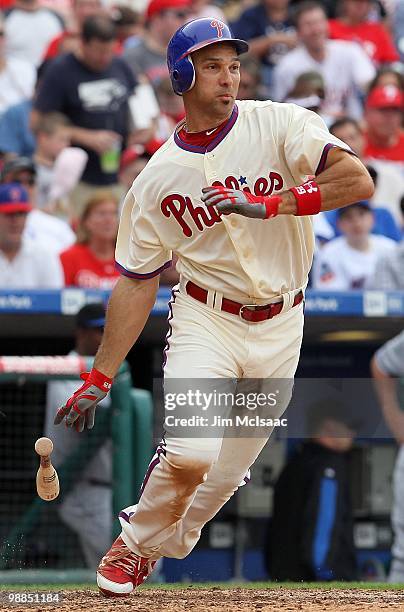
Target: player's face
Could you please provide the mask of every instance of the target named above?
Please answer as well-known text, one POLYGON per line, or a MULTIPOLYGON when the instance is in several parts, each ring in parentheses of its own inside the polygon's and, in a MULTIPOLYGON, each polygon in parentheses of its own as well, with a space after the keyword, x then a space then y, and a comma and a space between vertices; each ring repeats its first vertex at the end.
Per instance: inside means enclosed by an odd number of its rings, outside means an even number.
POLYGON ((369 131, 374 133, 378 138, 389 138, 398 133, 401 128, 402 114, 400 109, 392 108, 376 108, 374 109, 368 109, 366 113, 366 118, 369 131))
POLYGON ((347 123, 333 130, 333 134, 344 142, 360 157, 362 156, 364 148, 364 140, 362 132, 354 125, 350 123, 347 123))
POLYGON ((358 207, 355 207, 345 212, 338 222, 339 227, 341 231, 348 239, 355 240, 361 239, 369 235, 373 227, 374 221, 374 217, 372 212, 366 209, 358 207))
POLYGON ((326 16, 324 12, 321 8, 315 8, 302 14, 299 19, 298 26, 298 34, 300 39, 307 48, 318 48, 323 46, 328 37, 328 24, 326 16))
POLYGON ((232 108, 237 95, 240 79, 240 63, 233 45, 225 43, 219 43, 204 48, 196 52, 191 56, 194 64, 196 75, 195 85, 189 93, 190 97, 204 108, 205 112, 210 108, 213 114, 221 114, 225 115, 227 110, 232 108))

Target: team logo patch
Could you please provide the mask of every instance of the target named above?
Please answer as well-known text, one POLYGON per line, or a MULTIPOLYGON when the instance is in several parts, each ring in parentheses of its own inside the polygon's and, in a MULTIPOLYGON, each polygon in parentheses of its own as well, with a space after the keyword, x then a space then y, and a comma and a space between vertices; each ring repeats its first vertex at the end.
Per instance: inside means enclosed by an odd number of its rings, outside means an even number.
POLYGON ((223 36, 223 29, 225 28, 225 24, 222 22, 218 20, 212 20, 210 26, 211 24, 211 27, 217 30, 217 37, 220 38, 223 36))

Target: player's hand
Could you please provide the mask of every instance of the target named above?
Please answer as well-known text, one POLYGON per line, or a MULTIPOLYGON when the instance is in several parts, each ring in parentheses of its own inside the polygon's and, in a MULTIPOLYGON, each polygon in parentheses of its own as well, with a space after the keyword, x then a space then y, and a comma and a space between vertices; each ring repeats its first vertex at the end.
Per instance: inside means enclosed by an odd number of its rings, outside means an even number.
POLYGON ((279 196, 268 197, 264 196, 256 196, 246 191, 231 189, 220 186, 211 186, 202 189, 202 201, 208 206, 214 206, 220 214, 225 215, 235 213, 246 217, 260 219, 266 219, 277 215, 279 203, 282 201, 279 196))
POLYGON ((94 424, 96 406, 101 400, 105 398, 112 385, 112 380, 94 368, 90 372, 82 373, 80 377, 86 382, 68 399, 65 405, 58 409, 54 420, 54 424, 58 424, 62 422, 65 416, 66 426, 74 426, 78 432, 82 432, 85 426, 89 429, 93 428, 94 424))

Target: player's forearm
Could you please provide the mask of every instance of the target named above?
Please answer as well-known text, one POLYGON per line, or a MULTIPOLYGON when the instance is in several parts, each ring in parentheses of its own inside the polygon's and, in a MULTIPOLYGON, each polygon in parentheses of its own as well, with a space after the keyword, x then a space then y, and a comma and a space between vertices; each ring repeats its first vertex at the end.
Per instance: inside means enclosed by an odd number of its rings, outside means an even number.
POLYGON ((397 379, 391 377, 383 373, 379 368, 374 357, 371 363, 371 370, 377 395, 382 409, 384 418, 390 430, 399 444, 404 443, 404 414, 399 405, 397 391, 397 379))
MULTIPOLYGON (((336 209, 358 201, 368 199, 373 195, 374 189, 374 184, 368 172, 359 159, 342 151, 338 151, 333 152, 335 161, 330 165, 316 178, 316 182, 320 189, 321 197, 321 211, 326 211, 336 209)), ((297 210, 297 203, 294 194, 290 191, 281 193, 282 201, 279 206, 279 214, 296 214, 297 210)))
POLYGON ((142 331, 155 301, 159 282, 157 277, 147 280, 138 281, 122 276, 118 281, 112 293, 108 305, 105 328, 102 341, 94 362, 94 367, 108 377, 113 378, 118 370, 122 362, 142 331))

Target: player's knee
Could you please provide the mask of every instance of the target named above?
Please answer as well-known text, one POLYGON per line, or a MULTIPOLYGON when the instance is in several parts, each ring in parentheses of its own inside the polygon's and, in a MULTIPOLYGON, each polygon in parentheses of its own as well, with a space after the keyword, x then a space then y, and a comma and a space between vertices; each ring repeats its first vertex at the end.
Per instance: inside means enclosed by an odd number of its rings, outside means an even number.
POLYGON ((178 455, 167 452, 166 459, 170 467, 176 481, 182 481, 185 483, 201 484, 205 479, 206 475, 210 470, 216 458, 216 454, 207 451, 202 455, 198 455, 191 453, 184 455, 178 455))

